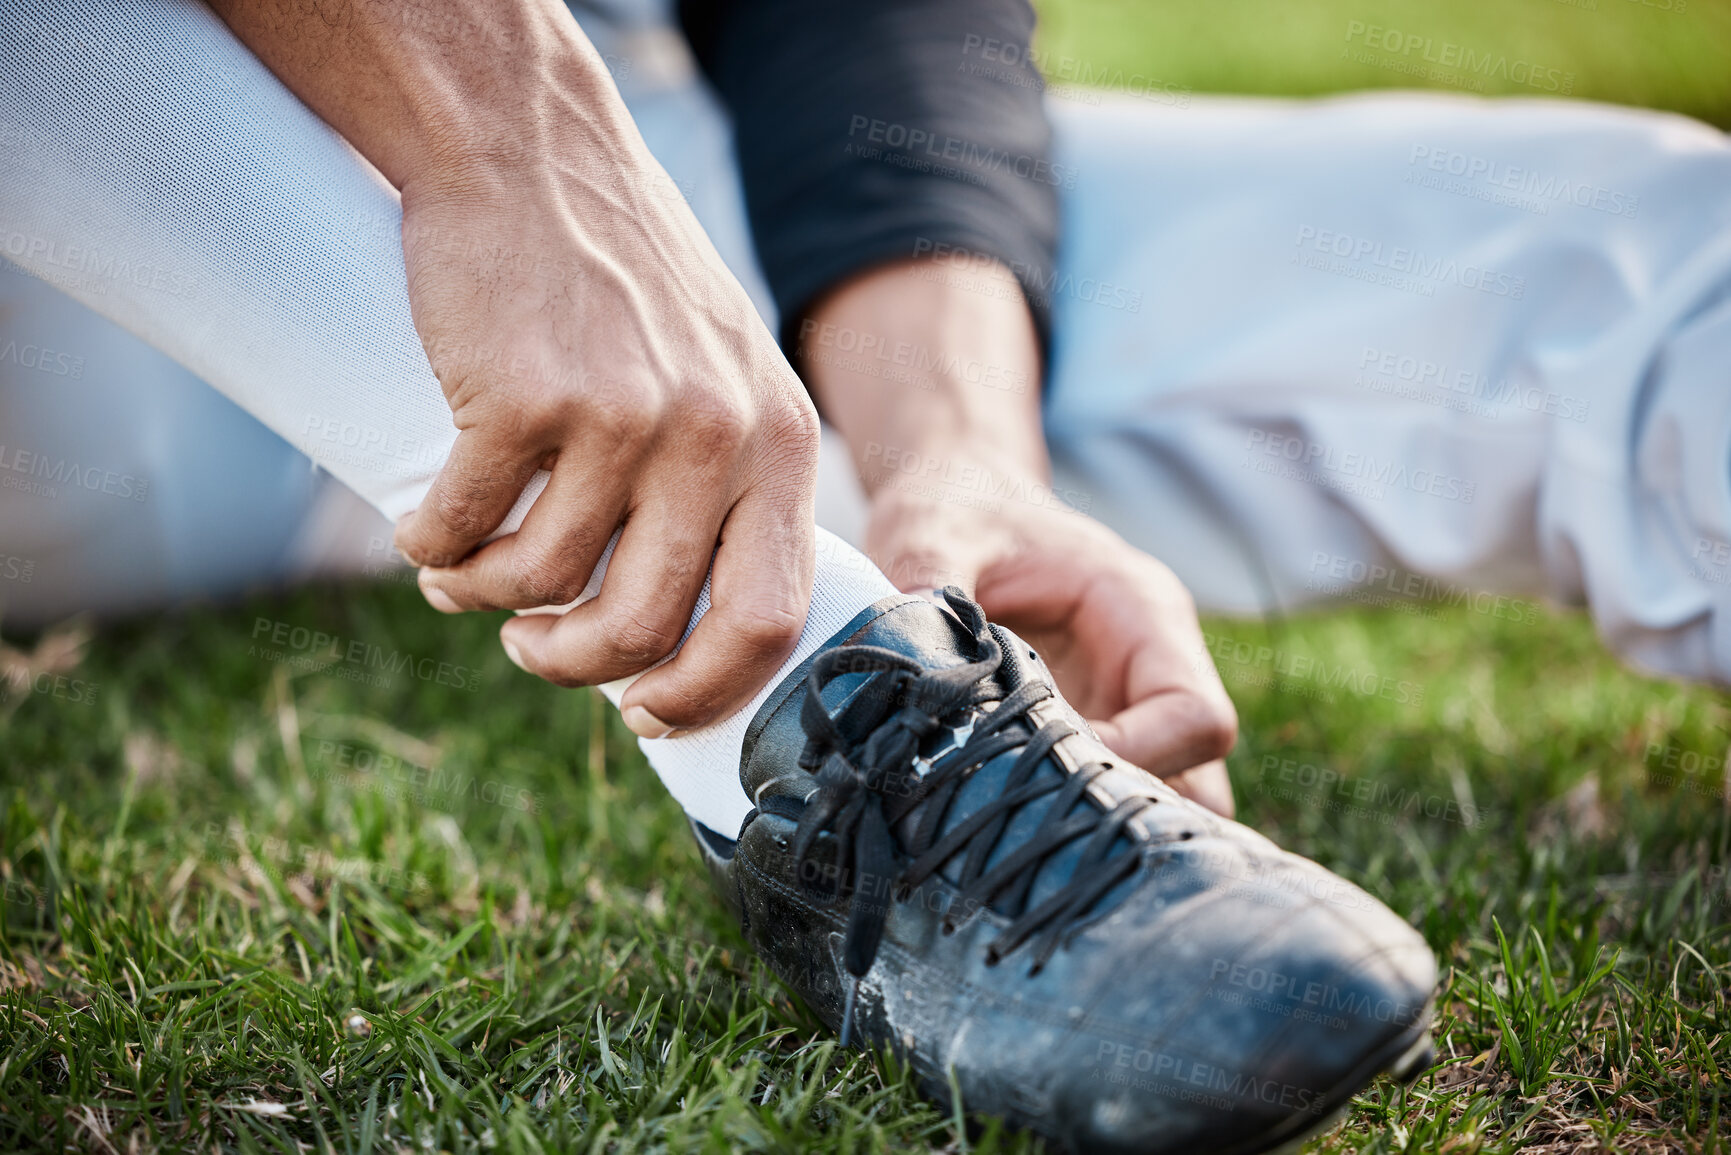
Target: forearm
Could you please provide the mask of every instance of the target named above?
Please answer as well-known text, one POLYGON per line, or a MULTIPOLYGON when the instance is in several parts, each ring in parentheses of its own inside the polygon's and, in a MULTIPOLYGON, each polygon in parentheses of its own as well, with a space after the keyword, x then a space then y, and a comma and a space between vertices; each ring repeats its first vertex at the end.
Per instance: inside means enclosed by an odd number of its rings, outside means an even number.
POLYGON ((890 487, 992 488, 1007 479, 1048 481, 1050 472, 1040 415, 1041 356, 1033 320, 1015 278, 999 264, 963 268, 927 261, 882 266, 855 277, 821 301, 800 324, 795 338, 798 364, 824 415, 847 439, 869 493, 890 487))
POLYGON ((460 184, 500 169, 533 170, 536 166, 601 164, 641 145, 603 63, 559 0, 529 0, 476 4, 469 0, 347 0, 322 5, 314 0, 213 0, 213 7, 234 32, 298 97, 343 135, 407 196, 417 183, 460 184))

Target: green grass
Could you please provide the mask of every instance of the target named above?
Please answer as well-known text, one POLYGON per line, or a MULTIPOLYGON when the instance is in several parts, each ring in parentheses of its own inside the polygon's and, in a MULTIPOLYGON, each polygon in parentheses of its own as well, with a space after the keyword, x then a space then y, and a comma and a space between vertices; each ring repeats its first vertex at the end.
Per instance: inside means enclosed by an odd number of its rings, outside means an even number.
POLYGON ((1731 128, 1731 4, 1723 0, 1282 0, 1055 0, 1037 4, 1043 21, 1039 45, 1049 73, 1083 79, 1090 77, 1165 94, 1167 85, 1200 93, 1307 95, 1362 88, 1427 87, 1489 95, 1553 95, 1669 109, 1731 128), (1427 53, 1434 69, 1422 78, 1396 69, 1402 62, 1423 66, 1427 53), (1393 50, 1388 32, 1399 32, 1401 50, 1393 50), (1460 65, 1470 50, 1474 67, 1460 65))
MULTIPOLYGON (((758 963, 711 899, 679 814, 601 699, 539 684, 505 662, 488 617, 441 618, 403 586, 313 590, 104 626, 86 645, 72 629, 0 653, 0 1150, 306 1150, 1030 1150, 1027 1138, 966 1131, 917 1097, 891 1063, 837 1052, 830 1036, 758 963), (340 676, 353 665, 278 661, 255 636, 261 618, 434 662, 375 686, 340 676)), ((1730 1105, 1731 884, 1724 774, 1731 704, 1714 692, 1647 680, 1616 666, 1575 613, 1518 622, 1471 614, 1346 611, 1273 627, 1211 622, 1247 659, 1222 663, 1244 730, 1231 764, 1243 818, 1290 848, 1318 858, 1412 917, 1445 963, 1438 1066, 1411 1088, 1372 1087, 1313 1151, 1722 1151, 1730 1105), (1256 656, 1259 645, 1387 677, 1398 692, 1370 697, 1278 675, 1287 659, 1256 656)), ((1307 93, 1412 80, 1339 55, 1350 21, 1378 23, 1575 73, 1574 95, 1653 105, 1731 123, 1731 7, 1690 0, 1684 13, 1618 0, 1585 9, 1542 0, 1450 4, 1105 1, 1043 5, 1046 52, 1195 90, 1307 93)))
MULTIPOLYGON (((43 646, 36 668, 64 670, 9 698, 0 754, 8 786, 0 828, 0 1148, 322 1149, 1026 1149, 1025 1138, 960 1133, 886 1065, 846 1054, 757 962, 711 898, 680 816, 598 695, 557 690, 509 667, 491 635, 497 618, 442 619, 400 587, 307 590, 230 610, 200 609, 101 629, 78 662, 75 645, 43 646), (400 673, 377 687, 255 653, 261 619, 465 666, 474 690, 400 673)), ((1242 712, 1244 739, 1230 761, 1245 818, 1287 846, 1318 858, 1410 915, 1445 961, 1440 1063, 1413 1088, 1373 1087, 1319 1151, 1712 1150, 1728 1096, 1731 905, 1722 769, 1731 706, 1712 691, 1644 680, 1615 666, 1577 614, 1514 623, 1461 611, 1437 619, 1367 610, 1265 626, 1210 622, 1216 635, 1370 670, 1405 688, 1381 697, 1265 676, 1286 658, 1222 663, 1242 712)))

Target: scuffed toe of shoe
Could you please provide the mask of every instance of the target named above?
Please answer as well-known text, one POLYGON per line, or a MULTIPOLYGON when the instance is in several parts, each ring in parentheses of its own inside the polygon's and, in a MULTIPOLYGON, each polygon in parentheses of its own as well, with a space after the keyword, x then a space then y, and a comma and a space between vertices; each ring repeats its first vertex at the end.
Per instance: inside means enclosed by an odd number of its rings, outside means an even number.
POLYGON ((1070 1150, 1122 1152, 1256 1152, 1269 1150, 1318 1129, 1378 1074, 1394 1066, 1427 1039, 1437 972, 1433 954, 1418 934, 1374 898, 1308 861, 1231 838, 1187 846, 1163 892, 1181 896, 1173 903, 1139 897, 1093 931, 1110 939, 1120 975, 1094 992, 1097 1001, 1049 1061, 1044 1129, 1057 1132, 1070 1150), (1211 886, 1187 888, 1185 866, 1214 880, 1211 886))

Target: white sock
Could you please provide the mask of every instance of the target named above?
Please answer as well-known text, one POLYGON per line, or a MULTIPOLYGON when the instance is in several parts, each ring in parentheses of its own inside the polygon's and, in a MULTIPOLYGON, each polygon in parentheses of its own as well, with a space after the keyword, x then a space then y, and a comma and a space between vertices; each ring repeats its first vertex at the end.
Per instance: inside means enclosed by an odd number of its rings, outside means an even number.
MULTIPOLYGON (((382 176, 301 103, 198 0, 162 0, 145 8, 96 1, 15 0, 0 31, 0 105, 14 123, 0 122, 0 254, 141 337, 194 371, 394 520, 418 505, 455 439, 451 415, 411 321, 401 246, 399 198, 382 176)), ((734 834, 751 806, 737 780, 744 731, 770 689, 854 615, 895 589, 867 558, 819 529, 816 583, 806 626, 793 655, 751 704, 715 726, 640 744, 663 782, 688 814, 721 833, 734 834)), ((515 528, 546 482, 541 473, 524 492, 501 532, 515 528)), ((605 570, 605 557, 584 595, 595 595, 605 570)), ((709 608, 706 584, 692 622, 709 608)), ((624 684, 607 688, 616 705, 624 684)))

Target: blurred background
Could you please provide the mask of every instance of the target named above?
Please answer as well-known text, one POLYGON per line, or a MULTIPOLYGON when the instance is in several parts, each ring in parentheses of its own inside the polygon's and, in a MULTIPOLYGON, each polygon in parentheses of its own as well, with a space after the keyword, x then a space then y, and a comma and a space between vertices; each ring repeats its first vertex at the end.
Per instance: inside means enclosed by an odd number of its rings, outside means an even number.
MULTIPOLYGON (((1460 69, 1439 68, 1432 73, 1393 71, 1394 53, 1366 51, 1362 32, 1349 39, 1348 29, 1374 26, 1431 40, 1431 59, 1440 60, 1444 44, 1462 45, 1572 75, 1573 98, 1680 111, 1724 128, 1731 127, 1731 5, 1722 0, 1451 0, 1447 4, 1406 0, 1221 0, 1039 0, 1039 49, 1050 57, 1072 56, 1097 72, 1138 74, 1203 93, 1310 95, 1356 89, 1429 87, 1494 95, 1526 95, 1541 90, 1501 75, 1467 77, 1460 69), (1354 52, 1381 59, 1381 64, 1354 59, 1354 52)), ((1398 59, 1423 63, 1423 46, 1398 59)))

